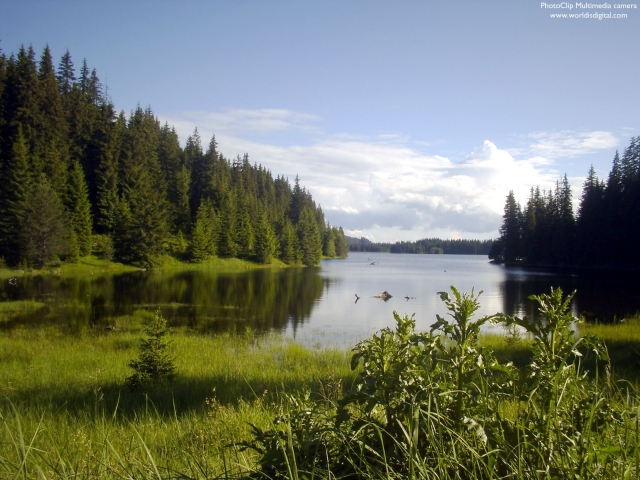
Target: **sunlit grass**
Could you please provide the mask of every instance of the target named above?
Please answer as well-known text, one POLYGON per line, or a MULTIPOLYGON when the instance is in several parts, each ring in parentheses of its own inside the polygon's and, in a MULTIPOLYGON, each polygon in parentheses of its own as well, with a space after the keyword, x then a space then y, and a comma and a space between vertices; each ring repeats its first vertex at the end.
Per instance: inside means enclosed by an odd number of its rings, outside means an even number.
MULTIPOLYGON (((173 330, 170 335, 171 349, 177 369, 177 378, 173 384, 143 391, 128 391, 124 381, 132 372, 128 362, 137 356, 142 324, 151 312, 137 312, 131 316, 113 319, 119 330, 84 330, 75 335, 69 335, 52 326, 35 328, 18 327, 0 335, 0 397, 6 397, 15 405, 24 437, 33 440, 38 453, 32 452, 30 471, 35 477, 35 465, 42 469, 46 478, 59 477, 61 472, 58 455, 65 459, 67 469, 82 478, 117 477, 129 469, 132 477, 144 478, 151 466, 144 444, 160 467, 190 473, 195 477, 204 478, 222 474, 226 469, 236 471, 238 461, 252 465, 251 457, 227 446, 250 436, 251 424, 265 427, 275 414, 279 393, 296 393, 308 389, 317 390, 326 382, 349 384, 353 378, 348 361, 348 352, 336 350, 308 350, 279 335, 200 335, 183 328, 173 330)), ((0 409, 6 428, 1 435, 16 434, 17 423, 6 401, 0 409)), ((0 442, 0 460, 15 459, 16 451, 12 442, 0 442)), ((5 476, 0 465, 0 479, 5 476)))
MULTIPOLYGON (((345 350, 307 349, 280 335, 257 336, 250 330, 243 334, 203 335, 183 326, 170 332, 171 350, 178 371, 174 384, 133 392, 124 385, 132 371, 127 364, 137 355, 143 325, 154 313, 141 309, 130 315, 115 317, 108 324, 116 328, 88 327, 71 334, 53 325, 19 326, 0 332, 0 400, 0 437, 0 478, 38 478, 38 468, 44 478, 159 478, 185 476, 191 478, 232 478, 255 467, 256 454, 231 445, 251 439, 253 425, 267 429, 280 411, 281 394, 300 395, 309 389, 316 396, 327 385, 351 386, 355 376, 349 367, 350 352, 345 350), (19 432, 25 443, 26 467, 20 468, 19 432)), ((616 325, 580 325, 580 335, 596 334, 607 342, 617 376, 634 380, 640 341, 640 318, 635 318, 616 325)), ((501 363, 512 361, 520 368, 531 360, 531 340, 524 336, 517 338, 484 334, 480 345, 492 348, 501 363)), ((38 301, 0 302, 0 317, 27 313, 43 307, 38 301)), ((523 406, 515 399, 507 399, 500 407, 502 416, 511 420, 523 406)), ((450 447, 442 445, 443 453, 450 447)))

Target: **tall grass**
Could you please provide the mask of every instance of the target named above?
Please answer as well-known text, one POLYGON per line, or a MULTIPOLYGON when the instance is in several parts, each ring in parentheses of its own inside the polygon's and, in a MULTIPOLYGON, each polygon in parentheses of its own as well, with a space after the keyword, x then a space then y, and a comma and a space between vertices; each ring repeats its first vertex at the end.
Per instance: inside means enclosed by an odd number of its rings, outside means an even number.
MULTIPOLYGON (((530 333, 516 339, 481 335, 472 318, 476 297, 463 294, 447 301, 453 317, 438 320, 431 333, 415 333, 410 319, 397 317, 398 329, 384 331, 358 345, 350 365, 348 351, 307 349, 276 335, 231 334, 205 335, 184 328, 172 330, 170 337, 177 375, 175 382, 134 391, 125 386, 130 360, 137 357, 143 326, 152 314, 144 311, 112 320, 118 330, 82 329, 72 334, 48 324, 0 330, 0 479, 55 478, 93 479, 102 478, 413 478, 636 478, 640 469, 640 405, 633 382, 621 382, 614 345, 629 344, 624 350, 631 356, 640 341, 634 322, 611 326, 579 326, 579 333, 561 326, 544 334, 529 325, 530 333), (601 344, 581 337, 594 333, 605 339, 612 361, 614 376, 601 344), (553 338, 546 353, 536 339, 553 338), (601 360, 588 360, 594 349, 601 349, 601 360)), ((36 304, 6 306, 5 316, 23 308, 41 308, 36 304)), ((517 321, 496 315, 482 321, 517 321)))
POLYGON ((86 331, 70 336, 53 327, 19 328, 0 336, 0 395, 6 398, 0 408, 3 427, 0 437, 0 478, 35 478, 40 472, 47 478, 144 478, 171 477, 177 472, 196 478, 209 478, 219 475, 238 475, 254 464, 255 456, 226 446, 251 436, 250 424, 266 426, 275 412, 280 392, 294 393, 308 388, 319 389, 321 384, 334 380, 349 383, 354 376, 349 370, 346 352, 330 350, 310 351, 278 336, 254 337, 250 335, 195 335, 184 329, 171 332, 171 347, 177 369, 177 379, 171 384, 140 391, 126 389, 125 380, 132 372, 127 363, 137 356, 141 325, 147 314, 141 313, 132 318, 119 320, 120 331, 86 331), (24 439, 25 450, 19 447, 24 439))
POLYGON ((570 297, 564 298, 559 290, 533 298, 539 302, 543 323, 501 315, 471 319, 478 307, 477 295, 461 293, 452 287, 453 296, 440 292, 452 318, 439 317, 429 333, 416 333, 413 319, 396 315, 397 329, 384 329, 356 346, 351 366, 361 368, 354 386, 343 398, 310 399, 306 397, 291 398, 270 429, 254 429, 254 439, 245 445, 260 454, 259 469, 253 478, 412 478, 481 479, 508 478, 536 479, 575 478, 586 479, 639 477, 640 434, 638 393, 628 384, 619 384, 611 380, 607 350, 602 342, 593 337, 575 335, 574 320, 568 309, 570 297), (520 327, 527 332, 532 351, 528 362, 521 370, 508 363, 501 363, 492 350, 479 342, 480 326, 488 322, 520 327), (589 375, 585 368, 585 358, 591 357, 594 371, 589 375))

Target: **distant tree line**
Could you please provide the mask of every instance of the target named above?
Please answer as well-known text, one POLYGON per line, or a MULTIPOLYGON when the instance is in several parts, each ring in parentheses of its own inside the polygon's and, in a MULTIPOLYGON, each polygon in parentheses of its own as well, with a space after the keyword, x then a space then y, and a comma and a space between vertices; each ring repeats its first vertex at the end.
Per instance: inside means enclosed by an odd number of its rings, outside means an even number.
POLYGON ((621 157, 616 150, 611 170, 606 180, 598 178, 592 165, 584 183, 577 215, 573 211, 571 190, 566 176, 556 183, 555 189, 541 192, 539 188, 531 190, 526 206, 522 209, 511 191, 507 196, 499 239, 493 244, 489 257, 497 261, 510 263, 517 262, 529 265, 534 265, 624 268, 640 268, 640 251, 637 246, 640 235, 640 146, 640 136, 633 138, 621 157))
POLYGON ((363 237, 359 238, 347 237, 348 246, 350 251, 423 254, 455 254, 478 255, 488 255, 494 240, 465 240, 461 239, 449 240, 444 240, 437 238, 427 238, 411 242, 379 243, 375 243, 363 237))
POLYGON ((70 53, 66 52, 55 70, 48 45, 37 63, 33 48, 21 48, 16 55, 7 56, 0 51, 0 256, 9 265, 27 264, 37 266, 56 258, 72 261, 98 250, 105 256, 125 263, 154 267, 169 253, 198 263, 212 256, 245 258, 264 263, 278 257, 286 263, 317 264, 322 257, 344 257, 349 252, 342 229, 327 225, 322 209, 296 178, 293 187, 285 177, 273 177, 270 171, 260 165, 250 163, 248 155, 229 160, 218 151, 215 136, 204 148, 196 128, 182 149, 175 130, 167 124, 161 125, 150 109, 136 108, 128 117, 122 112, 117 114, 94 69, 90 70, 85 59, 77 77, 70 53))

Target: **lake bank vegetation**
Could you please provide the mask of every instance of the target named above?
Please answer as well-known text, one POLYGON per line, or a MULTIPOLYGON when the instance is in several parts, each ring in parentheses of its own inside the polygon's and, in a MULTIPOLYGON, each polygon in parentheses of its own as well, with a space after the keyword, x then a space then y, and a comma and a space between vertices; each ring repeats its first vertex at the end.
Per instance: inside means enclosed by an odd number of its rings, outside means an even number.
POLYGON ((638 334, 633 319, 614 325, 576 325, 567 310, 569 299, 558 290, 536 297, 547 323, 534 323, 500 314, 474 319, 479 297, 454 290, 440 295, 451 316, 438 317, 430 332, 416 332, 413 318, 396 316, 396 327, 384 329, 360 343, 350 352, 304 348, 278 336, 256 336, 250 331, 210 336, 181 327, 168 333, 167 349, 174 365, 173 380, 137 387, 126 383, 134 371, 131 361, 144 358, 139 339, 157 314, 145 310, 118 321, 119 330, 84 330, 70 335, 54 325, 11 328, 0 333, 0 387, 5 398, 0 410, 4 441, 0 443, 0 477, 13 478, 351 478, 634 478, 638 473, 640 445, 635 367, 623 371, 630 381, 621 380, 618 362, 637 364, 638 334), (490 323, 502 324, 511 333, 501 337, 482 335, 481 326, 490 323), (613 357, 624 347, 629 357, 613 357), (589 334, 602 334, 604 342, 589 334))
POLYGON ((437 238, 430 238, 418 240, 413 242, 405 241, 390 243, 373 242, 363 237, 359 238, 347 237, 347 242, 349 247, 349 251, 360 252, 405 253, 416 254, 447 254, 470 255, 488 255, 493 244, 493 240, 477 240, 455 239, 444 240, 437 238))
POLYGON ((517 201, 512 191, 507 197, 499 238, 492 247, 489 257, 499 262, 524 264, 534 266, 552 266, 631 269, 640 269, 640 252, 637 247, 637 240, 640 236, 640 218, 637 214, 640 209, 640 136, 632 138, 622 157, 616 151, 611 170, 606 179, 599 179, 592 165, 584 183, 577 215, 574 214, 571 190, 566 176, 556 183, 556 189, 547 191, 532 188, 524 209, 517 201))
POLYGON ((90 70, 85 59, 77 77, 69 51, 63 56, 56 71, 48 46, 36 62, 34 49, 22 47, 16 55, 0 55, 0 256, 8 266, 41 267, 55 259, 70 263, 93 252, 105 259, 146 268, 157 266, 169 255, 184 261, 201 262, 213 257, 242 259, 265 264, 277 259, 287 264, 317 265, 322 257, 345 257, 348 250, 342 229, 328 225, 321 208, 296 178, 292 186, 285 177, 273 177, 268 169, 250 162, 247 154, 230 160, 219 153, 214 136, 205 148, 196 129, 181 148, 176 131, 167 124, 161 125, 151 110, 138 107, 128 116, 116 112, 94 69, 90 70))

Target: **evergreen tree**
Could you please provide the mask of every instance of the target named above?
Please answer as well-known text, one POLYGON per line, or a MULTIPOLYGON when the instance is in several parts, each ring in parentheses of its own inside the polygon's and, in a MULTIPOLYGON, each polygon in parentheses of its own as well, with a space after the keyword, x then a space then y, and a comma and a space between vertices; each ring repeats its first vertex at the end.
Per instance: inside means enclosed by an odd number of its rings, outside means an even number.
POLYGON ((63 56, 59 65, 57 78, 60 92, 64 97, 69 96, 75 84, 76 79, 74 67, 69 50, 67 50, 63 56))
POLYGON ((341 226, 335 233, 335 238, 336 256, 340 258, 345 258, 348 256, 349 248, 345 236, 345 235, 343 230, 341 226))
POLYGON ((194 215, 203 198, 205 198, 203 187, 206 180, 198 177, 199 173, 201 172, 204 161, 204 154, 202 148, 201 139, 196 128, 193 134, 187 138, 184 153, 184 163, 191 173, 190 188, 190 210, 194 215))
POLYGON ((182 165, 177 173, 175 180, 175 188, 176 186, 174 207, 175 209, 175 226, 180 230, 189 231, 191 226, 191 219, 189 202, 190 188, 190 173, 186 166, 182 165))
POLYGON ((235 257, 238 252, 238 247, 235 236, 236 232, 236 209, 234 200, 232 196, 229 192, 223 192, 221 198, 222 199, 218 217, 219 219, 219 226, 216 237, 216 248, 218 256, 225 258, 235 257))
POLYGON ((261 213, 258 220, 255 244, 255 257, 258 262, 265 264, 270 264, 277 251, 277 239, 273 228, 267 218, 266 214, 261 213))
POLYGON ((298 238, 291 222, 288 217, 283 217, 279 243, 280 245, 280 259, 287 264, 294 264, 300 262, 300 248, 298 238))
POLYGON ((246 204, 237 209, 238 214, 235 224, 236 230, 235 237, 238 249, 237 252, 238 256, 245 258, 251 258, 254 252, 255 236, 251 213, 246 204))
POLYGON ((176 369, 173 358, 168 352, 170 345, 166 338, 169 331, 166 320, 158 310, 155 314, 154 319, 144 328, 145 338, 141 338, 138 359, 130 361, 129 365, 135 372, 127 378, 128 385, 133 388, 140 388, 156 384, 172 381, 175 377, 175 373, 176 369))
POLYGON ((158 128, 157 122, 150 111, 143 112, 139 107, 129 121, 126 139, 126 154, 123 164, 123 196, 132 214, 123 228, 131 230, 123 233, 128 245, 120 245, 116 241, 116 253, 118 258, 126 262, 147 266, 153 266, 161 262, 161 256, 164 252, 163 243, 167 230, 167 214, 166 191, 161 181, 161 174, 156 152, 158 128))
POLYGON ((67 126, 49 47, 47 46, 42 55, 39 66, 38 79, 37 134, 37 150, 32 154, 42 160, 42 169, 46 174, 53 188, 62 197, 65 192, 65 188, 68 160, 68 137, 67 126))
POLYGON ((323 242, 323 255, 326 257, 333 258, 337 256, 336 251, 336 244, 335 246, 336 239, 335 230, 329 226, 325 231, 323 242))
POLYGON ((4 258, 9 265, 14 265, 19 262, 23 246, 19 236, 21 227, 26 214, 27 202, 31 188, 31 177, 29 172, 27 148, 19 126, 11 148, 11 154, 4 157, 4 163, 0 165, 1 180, 3 187, 0 191, 0 257, 4 258))
POLYGON ((95 173, 94 196, 91 195, 91 188, 89 194, 92 200, 96 230, 102 233, 113 233, 117 219, 116 215, 119 198, 118 185, 118 160, 126 130, 126 122, 122 112, 117 120, 113 123, 113 109, 111 105, 106 104, 101 107, 101 118, 93 134, 89 149, 90 153, 95 159, 97 166, 95 173))
POLYGON ((24 247, 25 258, 33 265, 39 268, 43 267, 45 263, 53 260, 58 256, 68 252, 69 236, 68 220, 62 203, 43 174, 26 204, 26 214, 21 233, 21 237, 24 247))
POLYGON ((198 209, 192 233, 192 238, 189 250, 189 257, 192 262, 200 262, 205 261, 215 254, 214 227, 212 220, 212 207, 210 201, 204 200, 200 205, 198 209))
POLYGON ((70 217, 70 221, 79 252, 81 256, 88 256, 91 252, 91 238, 93 222, 91 212, 91 207, 88 197, 88 192, 82 168, 77 160, 69 173, 67 200, 66 204, 70 217))
POLYGON ((309 207, 303 209, 300 215, 300 220, 297 226, 297 230, 300 247, 302 264, 309 266, 316 265, 320 262, 322 255, 322 240, 314 214, 309 207))
POLYGON ((513 191, 509 191, 504 209, 503 223, 500 229, 501 241, 503 249, 501 257, 503 261, 512 262, 518 259, 521 254, 521 210, 519 205, 516 201, 513 191))
POLYGON ((160 131, 158 153, 158 158, 167 183, 167 198, 171 206, 172 214, 172 218, 175 229, 186 232, 190 231, 191 217, 189 200, 190 180, 190 173, 187 167, 183 163, 183 155, 179 143, 176 131, 167 124, 165 124, 160 131))
POLYGON ((602 227, 606 220, 603 216, 604 184, 599 181, 592 164, 588 173, 588 176, 583 185, 583 191, 581 199, 577 222, 577 233, 579 253, 578 262, 583 265, 595 265, 603 261, 601 254, 604 247, 602 242, 603 238, 601 231, 602 227))
POLYGON ((72 227, 69 231, 69 242, 68 249, 64 258, 65 262, 70 263, 77 263, 81 255, 80 249, 77 241, 77 237, 72 227))
POLYGON ((556 192, 555 196, 556 200, 555 225, 553 240, 553 250, 556 255, 554 264, 573 264, 573 248, 575 241, 575 219, 573 214, 572 199, 572 194, 566 173, 561 182, 556 183, 556 192))

